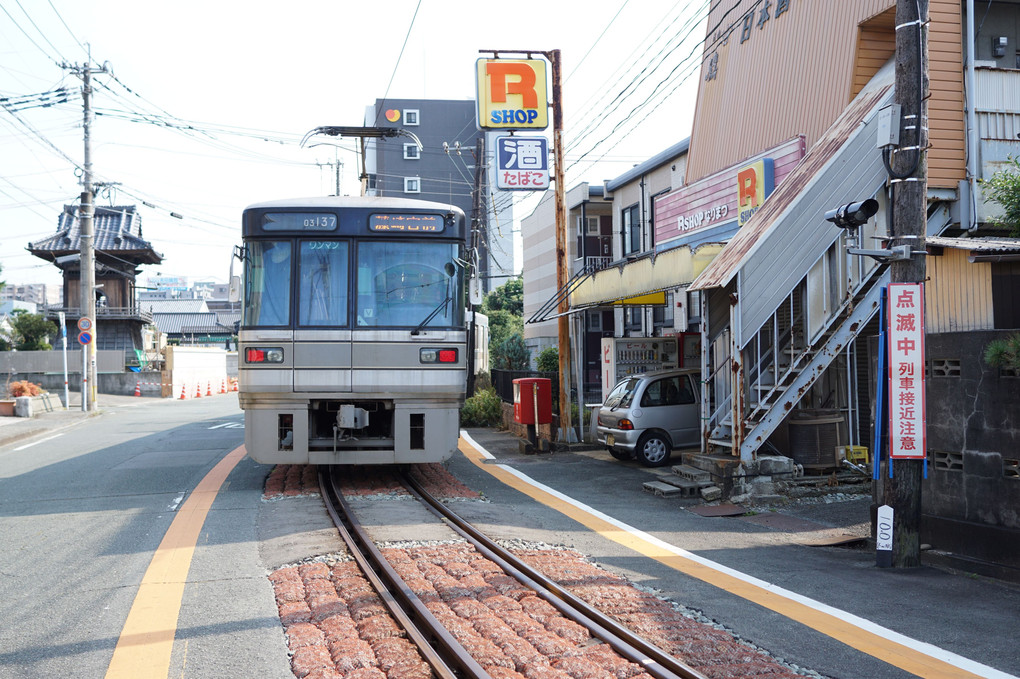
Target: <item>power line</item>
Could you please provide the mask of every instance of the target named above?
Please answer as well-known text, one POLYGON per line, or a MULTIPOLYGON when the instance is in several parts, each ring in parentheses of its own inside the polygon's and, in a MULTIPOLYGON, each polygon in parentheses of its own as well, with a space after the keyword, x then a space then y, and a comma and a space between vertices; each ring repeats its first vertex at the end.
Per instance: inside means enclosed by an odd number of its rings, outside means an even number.
POLYGON ((380 104, 379 108, 376 112, 375 125, 378 125, 379 120, 379 116, 383 109, 391 86, 395 77, 398 68, 416 19, 422 0, 418 0, 416 7, 395 64, 394 68, 380 104))

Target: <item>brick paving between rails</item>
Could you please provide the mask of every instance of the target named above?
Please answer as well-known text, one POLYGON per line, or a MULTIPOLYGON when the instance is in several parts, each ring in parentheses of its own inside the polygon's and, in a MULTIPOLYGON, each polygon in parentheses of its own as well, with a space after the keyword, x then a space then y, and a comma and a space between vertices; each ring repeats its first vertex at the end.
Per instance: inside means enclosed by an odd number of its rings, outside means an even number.
MULTIPOLYGON (((412 590, 493 679, 652 679, 641 667, 619 656, 606 644, 591 638, 587 629, 571 621, 468 544, 461 542, 386 546, 380 549, 412 590)), ((431 670, 386 611, 360 569, 344 554, 323 560, 281 568, 270 574, 295 676, 310 679, 429 679, 431 670)), ((751 677, 782 679, 819 675, 788 666, 715 626, 699 621, 678 607, 589 562, 576 550, 540 547, 514 549, 517 555, 574 593, 712 679, 751 677)), ((266 500, 319 493, 314 466, 280 465, 271 472, 265 487, 266 500)), ((480 495, 462 485, 440 465, 418 465, 412 471, 430 492, 441 498, 477 499, 480 495)), ((386 472, 359 471, 345 480, 344 494, 370 496, 407 494, 386 472)))

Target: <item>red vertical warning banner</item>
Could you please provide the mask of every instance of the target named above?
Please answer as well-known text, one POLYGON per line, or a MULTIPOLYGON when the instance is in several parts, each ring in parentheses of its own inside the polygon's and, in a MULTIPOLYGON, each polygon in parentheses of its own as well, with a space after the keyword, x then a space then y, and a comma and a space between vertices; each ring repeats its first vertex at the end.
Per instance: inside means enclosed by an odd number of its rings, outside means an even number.
POLYGON ((895 459, 923 459, 926 455, 925 357, 924 346, 924 283, 893 283, 889 285, 888 342, 890 413, 890 458, 895 459))

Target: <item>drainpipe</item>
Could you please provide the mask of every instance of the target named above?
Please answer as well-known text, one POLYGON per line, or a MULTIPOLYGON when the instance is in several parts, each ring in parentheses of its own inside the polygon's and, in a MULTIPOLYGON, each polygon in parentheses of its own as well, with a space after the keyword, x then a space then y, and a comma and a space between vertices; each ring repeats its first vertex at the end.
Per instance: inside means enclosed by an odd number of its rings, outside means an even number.
POLYGON ((969 194, 966 209, 968 216, 967 231, 972 232, 977 231, 977 187, 976 189, 978 145, 975 105, 975 43, 976 39, 974 21, 974 0, 967 0, 966 7, 966 43, 967 57, 966 83, 967 151, 967 175, 969 194))

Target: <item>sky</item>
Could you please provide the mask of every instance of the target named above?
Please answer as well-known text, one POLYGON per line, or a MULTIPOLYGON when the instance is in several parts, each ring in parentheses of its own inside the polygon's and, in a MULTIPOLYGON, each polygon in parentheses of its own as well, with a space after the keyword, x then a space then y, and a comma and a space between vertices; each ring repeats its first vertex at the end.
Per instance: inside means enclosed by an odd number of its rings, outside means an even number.
MULTIPOLYGON (((362 125, 365 107, 382 98, 475 99, 475 61, 487 50, 561 50, 567 190, 582 181, 600 184, 689 136, 697 92, 707 1, 616 0, 556 1, 512 6, 468 0, 392 0, 371 4, 346 0, 140 2, 131 0, 0 0, 0 97, 7 100, 0 113, 0 278, 11 284, 60 283, 59 269, 25 251, 28 243, 54 234, 63 205, 78 204, 84 148, 80 70, 87 63, 108 73, 93 73, 91 154, 98 205, 138 205, 144 237, 164 257, 162 264, 144 266, 139 277, 172 276, 227 282, 232 247, 240 242, 240 215, 247 205, 264 200, 333 194, 336 162, 342 163, 342 194, 359 195, 358 162, 353 139, 317 138, 330 144, 300 147, 304 133, 323 125, 362 125), (42 107, 38 95, 63 88, 71 90, 68 102, 42 107)), ((537 205, 538 194, 514 192, 516 222, 537 205)))

